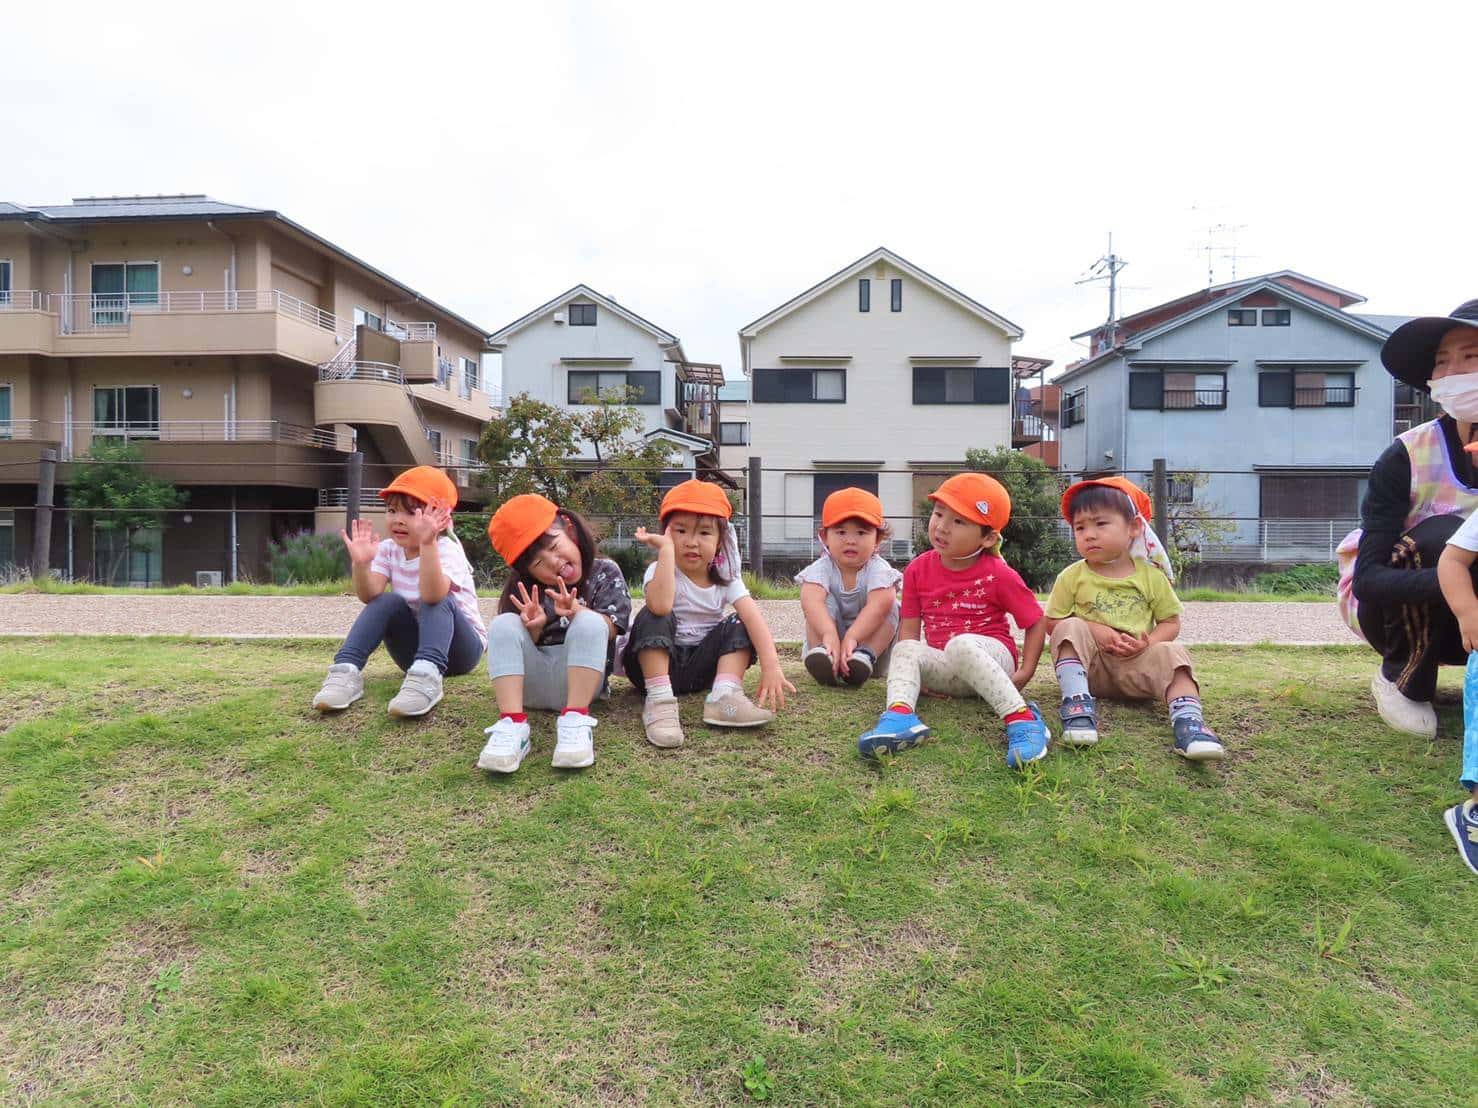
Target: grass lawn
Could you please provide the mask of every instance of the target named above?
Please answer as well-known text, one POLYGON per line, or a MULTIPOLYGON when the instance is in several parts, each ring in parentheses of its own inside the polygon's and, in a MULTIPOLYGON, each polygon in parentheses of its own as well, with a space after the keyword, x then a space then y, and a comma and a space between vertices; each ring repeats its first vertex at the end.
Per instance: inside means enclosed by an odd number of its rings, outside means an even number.
MULTIPOLYGON (((1478 1045, 1478 882, 1461 867, 1439 813, 1455 799, 1460 746, 1454 672, 1443 679, 1443 737, 1432 746, 1385 732, 1367 706, 1371 655, 1350 649, 1197 648, 1211 714, 1236 756, 1208 770, 1172 758, 1160 711, 1109 706, 1098 749, 1058 752, 1026 777, 1005 770, 999 729, 968 702, 925 702, 939 740, 881 767, 858 761, 853 743, 883 695, 809 688, 769 733, 708 733, 688 700, 689 747, 661 753, 642 742, 636 700, 625 690, 599 709, 596 767, 573 775, 550 769, 552 718, 535 716, 535 753, 516 777, 493 779, 471 769, 493 706, 485 676, 458 679, 429 721, 401 725, 383 715, 397 677, 382 654, 371 664, 368 697, 342 716, 320 719, 306 708, 328 659, 322 645, 78 639, 0 639, 0 1101, 173 1104, 361 1103, 736 1102, 764 1095, 779 1103, 1443 1104, 1471 1096, 1478 1045)), ((1032 691, 1051 700, 1046 666, 1032 691)))
POLYGON ((0 585, 0 595, 28 594, 83 595, 117 595, 262 596, 334 596, 352 593, 352 583, 348 577, 337 581, 291 585, 274 585, 241 581, 218 587, 197 587, 186 585, 163 587, 139 588, 102 585, 85 582, 65 582, 52 577, 31 578, 28 573, 21 579, 0 585))

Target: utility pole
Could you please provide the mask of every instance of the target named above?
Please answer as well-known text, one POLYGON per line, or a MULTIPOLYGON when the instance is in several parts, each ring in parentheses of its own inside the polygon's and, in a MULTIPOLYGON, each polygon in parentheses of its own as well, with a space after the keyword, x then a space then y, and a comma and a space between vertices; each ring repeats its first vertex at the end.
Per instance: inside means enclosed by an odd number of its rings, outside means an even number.
MULTIPOLYGON (((1117 320, 1118 273, 1130 263, 1114 253, 1112 243, 1112 232, 1108 236, 1108 250, 1090 268, 1087 275, 1074 283, 1080 285, 1102 281, 1108 281, 1108 314, 1106 323, 1107 345, 1114 345, 1117 320)), ((1090 350, 1090 356, 1099 353, 1099 349, 1090 350)))

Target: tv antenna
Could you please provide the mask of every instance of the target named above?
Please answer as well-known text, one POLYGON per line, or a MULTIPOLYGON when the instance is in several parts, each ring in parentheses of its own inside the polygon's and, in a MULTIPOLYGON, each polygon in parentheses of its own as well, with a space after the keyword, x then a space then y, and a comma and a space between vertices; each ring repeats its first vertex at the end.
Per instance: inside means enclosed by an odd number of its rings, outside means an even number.
POLYGON ((1118 285, 1118 273, 1130 263, 1114 253, 1112 243, 1112 233, 1109 231, 1107 252, 1096 261, 1089 269, 1087 275, 1075 282, 1076 285, 1108 281, 1108 312, 1106 327, 1109 345, 1112 345, 1117 321, 1118 285))
POLYGON ((1215 267, 1217 261, 1229 261, 1232 281, 1237 280, 1239 260, 1256 256, 1239 253, 1237 243, 1239 233, 1248 227, 1244 224, 1213 224, 1206 228, 1206 245, 1197 248, 1197 252, 1205 255, 1207 268, 1207 288, 1215 285, 1215 267), (1217 236, 1228 236, 1230 240, 1230 248, 1225 248, 1217 236))

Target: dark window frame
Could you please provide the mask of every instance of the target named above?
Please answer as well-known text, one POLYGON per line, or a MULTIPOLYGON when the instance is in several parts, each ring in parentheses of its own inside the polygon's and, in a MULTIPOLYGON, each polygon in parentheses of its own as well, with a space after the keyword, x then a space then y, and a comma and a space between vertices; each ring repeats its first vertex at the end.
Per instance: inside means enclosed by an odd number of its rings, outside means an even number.
POLYGON ((600 376, 622 374, 626 388, 641 388, 643 396, 653 396, 653 399, 628 399, 624 402, 629 406, 648 407, 661 405, 661 372, 646 370, 570 370, 567 375, 567 406, 596 406, 602 387, 599 382, 600 376), (595 385, 585 384, 576 392, 576 378, 596 378, 595 385), (593 393, 597 400, 582 399, 588 393, 593 393), (633 381, 632 377, 641 377, 643 381, 633 381))
POLYGON ((1261 309, 1260 325, 1266 327, 1271 326, 1282 327, 1291 326, 1291 309, 1286 308, 1272 309, 1261 309))
POLYGON ((1219 376, 1222 383, 1220 389, 1203 389, 1199 388, 1167 390, 1165 383, 1166 371, 1161 369, 1147 370, 1130 370, 1128 409, 1135 410, 1170 412, 1221 411, 1227 409, 1229 393, 1226 370, 1190 368, 1168 371, 1196 376, 1219 376), (1136 403, 1136 378, 1143 382, 1153 378, 1159 378, 1158 398, 1154 403, 1147 402, 1148 394, 1144 392, 1136 403), (1168 393, 1180 394, 1188 391, 1192 395, 1192 403, 1188 405, 1170 405, 1165 402, 1168 393), (1200 403, 1197 398, 1204 393, 1219 393, 1218 403, 1200 403))
POLYGON ((1356 406, 1359 387, 1355 382, 1355 374, 1351 371, 1286 368, 1259 371, 1258 407, 1265 408, 1307 409, 1312 408, 1352 408, 1356 406), (1322 373, 1327 383, 1317 388, 1298 388, 1297 377, 1301 373, 1322 373), (1330 375, 1349 379, 1349 385, 1330 386, 1327 382, 1330 375), (1331 399, 1331 394, 1340 394, 1340 399, 1331 399), (1312 398, 1315 393, 1323 394, 1318 400, 1312 398))
POLYGON ((1247 326, 1256 326, 1258 319, 1258 309, 1248 309, 1234 308, 1227 311, 1227 323, 1228 327, 1247 326))
POLYGON ((572 303, 567 306, 567 320, 569 326, 597 326, 597 305, 593 303, 572 303))
POLYGON ((918 365, 913 367, 912 382, 912 403, 917 406, 950 405, 995 405, 1012 403, 1010 367, 980 366, 940 366, 918 365), (971 398, 967 400, 948 399, 948 373, 973 373, 971 398), (937 389, 938 399, 928 398, 937 389), (932 375, 938 375, 937 387, 932 375))
POLYGON ((750 445, 748 421, 726 421, 720 420, 718 441, 720 446, 745 446, 750 445), (741 431, 737 439, 726 437, 726 430, 730 428, 737 428, 741 431))
POLYGON ((859 313, 870 313, 870 287, 871 283, 870 279, 863 278, 859 279, 858 292, 858 309, 859 313))
POLYGON ((846 404, 848 389, 846 367, 777 368, 755 368, 751 403, 789 403, 846 404), (817 399, 816 394, 816 377, 817 373, 837 373, 841 374, 842 394, 840 398, 829 398, 817 399), (796 384, 803 374, 809 377, 809 397, 800 396, 801 390, 796 384), (790 395, 786 395, 786 384, 791 384, 790 395), (773 394, 770 386, 775 386, 773 394))
POLYGON ((1167 480, 1167 500, 1169 504, 1184 505, 1194 504, 1195 481, 1193 477, 1178 477, 1174 475, 1170 475, 1167 480))
POLYGON ((901 278, 895 278, 890 280, 890 312, 902 312, 902 282, 901 278))
POLYGON ((1063 428, 1084 424, 1086 420, 1086 387, 1070 392, 1063 392, 1060 410, 1060 423, 1063 428))

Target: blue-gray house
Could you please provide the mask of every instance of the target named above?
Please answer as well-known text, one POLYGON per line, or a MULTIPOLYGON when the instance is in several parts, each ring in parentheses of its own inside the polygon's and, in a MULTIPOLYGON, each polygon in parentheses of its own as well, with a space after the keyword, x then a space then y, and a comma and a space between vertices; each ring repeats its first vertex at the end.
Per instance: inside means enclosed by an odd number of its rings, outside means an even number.
POLYGON ((1067 368, 1053 383, 1062 386, 1060 467, 1064 472, 1120 473, 1146 482, 1155 458, 1166 458, 1170 472, 1207 472, 1207 482, 1171 481, 1171 503, 1200 502, 1237 525, 1225 544, 1200 552, 1205 560, 1262 562, 1332 560, 1334 548, 1356 521, 1369 467, 1398 430, 1427 416, 1420 397, 1397 385, 1380 364, 1379 350, 1387 334, 1403 317, 1364 316, 1348 311, 1364 297, 1292 271, 1282 271, 1201 290, 1073 337, 1089 337, 1091 356, 1067 368))

